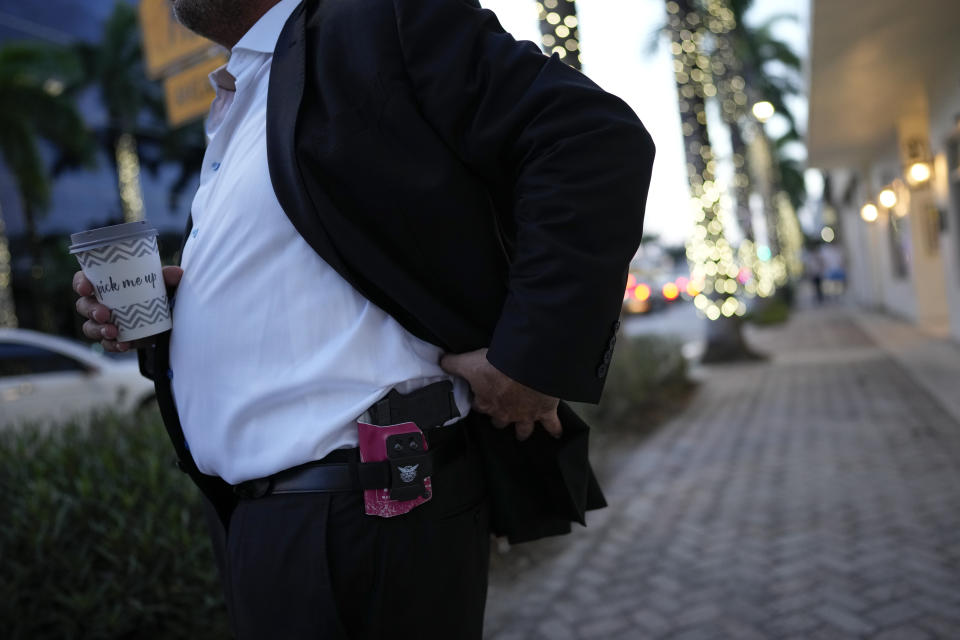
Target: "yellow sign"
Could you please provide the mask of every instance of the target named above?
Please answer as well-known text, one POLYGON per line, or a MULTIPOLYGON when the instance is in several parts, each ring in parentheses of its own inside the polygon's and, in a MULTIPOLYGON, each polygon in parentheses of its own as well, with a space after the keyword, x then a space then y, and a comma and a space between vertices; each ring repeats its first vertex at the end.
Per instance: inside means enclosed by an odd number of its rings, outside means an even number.
POLYGON ((141 0, 139 7, 140 20, 143 33, 143 41, 148 75, 155 79, 163 75, 172 67, 217 47, 213 42, 193 33, 178 23, 174 17, 170 0, 141 0))
POLYGON ((226 63, 226 56, 217 56, 198 63, 168 78, 164 81, 168 124, 173 128, 194 119, 206 115, 214 98, 215 94, 208 77, 209 73, 226 63))

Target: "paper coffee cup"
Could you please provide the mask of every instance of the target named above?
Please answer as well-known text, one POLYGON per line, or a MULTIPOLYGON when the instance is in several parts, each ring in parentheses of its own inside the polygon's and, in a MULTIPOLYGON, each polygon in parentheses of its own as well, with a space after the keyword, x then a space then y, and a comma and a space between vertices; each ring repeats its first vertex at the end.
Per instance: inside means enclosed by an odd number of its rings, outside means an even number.
POLYGON ((111 309, 111 321, 119 330, 118 341, 129 341, 157 334, 172 328, 170 312, 157 244, 158 232, 145 221, 137 221, 90 230, 72 234, 69 252, 77 257, 83 272, 94 286, 97 300, 111 309))

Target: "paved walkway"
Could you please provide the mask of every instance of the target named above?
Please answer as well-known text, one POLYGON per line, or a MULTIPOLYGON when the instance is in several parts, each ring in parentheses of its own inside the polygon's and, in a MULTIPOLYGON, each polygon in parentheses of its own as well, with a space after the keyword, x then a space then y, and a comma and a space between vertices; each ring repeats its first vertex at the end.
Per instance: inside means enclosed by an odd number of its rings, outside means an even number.
POLYGON ((488 606, 487 637, 493 640, 616 638, 736 639, 769 638, 913 640, 927 638, 960 639, 960 414, 952 412, 960 390, 960 347, 932 340, 901 324, 838 309, 797 313, 786 327, 752 332, 750 342, 774 356, 766 363, 705 368, 703 384, 688 408, 635 450, 605 487, 612 507, 590 515, 589 526, 571 535, 515 549, 496 559, 488 606))

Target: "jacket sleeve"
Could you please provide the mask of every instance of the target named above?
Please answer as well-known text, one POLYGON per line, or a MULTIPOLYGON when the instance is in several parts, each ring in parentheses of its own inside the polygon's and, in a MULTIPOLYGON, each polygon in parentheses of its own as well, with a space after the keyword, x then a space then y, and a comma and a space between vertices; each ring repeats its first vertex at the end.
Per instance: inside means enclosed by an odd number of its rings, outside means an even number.
POLYGON ((652 139, 629 106, 553 56, 547 58, 531 42, 519 42, 503 30, 493 13, 479 8, 474 0, 393 0, 404 64, 424 116, 462 161, 498 191, 509 193, 507 215, 515 231, 507 297, 489 347, 488 360, 506 375, 539 391, 569 400, 598 402, 612 353, 629 262, 639 245, 654 152, 652 139))

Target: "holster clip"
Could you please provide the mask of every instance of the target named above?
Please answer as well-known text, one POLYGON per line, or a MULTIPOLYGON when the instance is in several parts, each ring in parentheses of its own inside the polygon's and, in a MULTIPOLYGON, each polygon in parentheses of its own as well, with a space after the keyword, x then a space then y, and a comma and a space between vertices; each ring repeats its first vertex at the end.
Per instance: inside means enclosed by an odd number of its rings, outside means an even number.
POLYGON ((424 451, 424 441, 422 433, 411 432, 392 435, 386 438, 386 452, 391 474, 390 499, 403 501, 411 500, 421 496, 429 497, 423 480, 432 474, 433 464, 431 452, 424 451))

